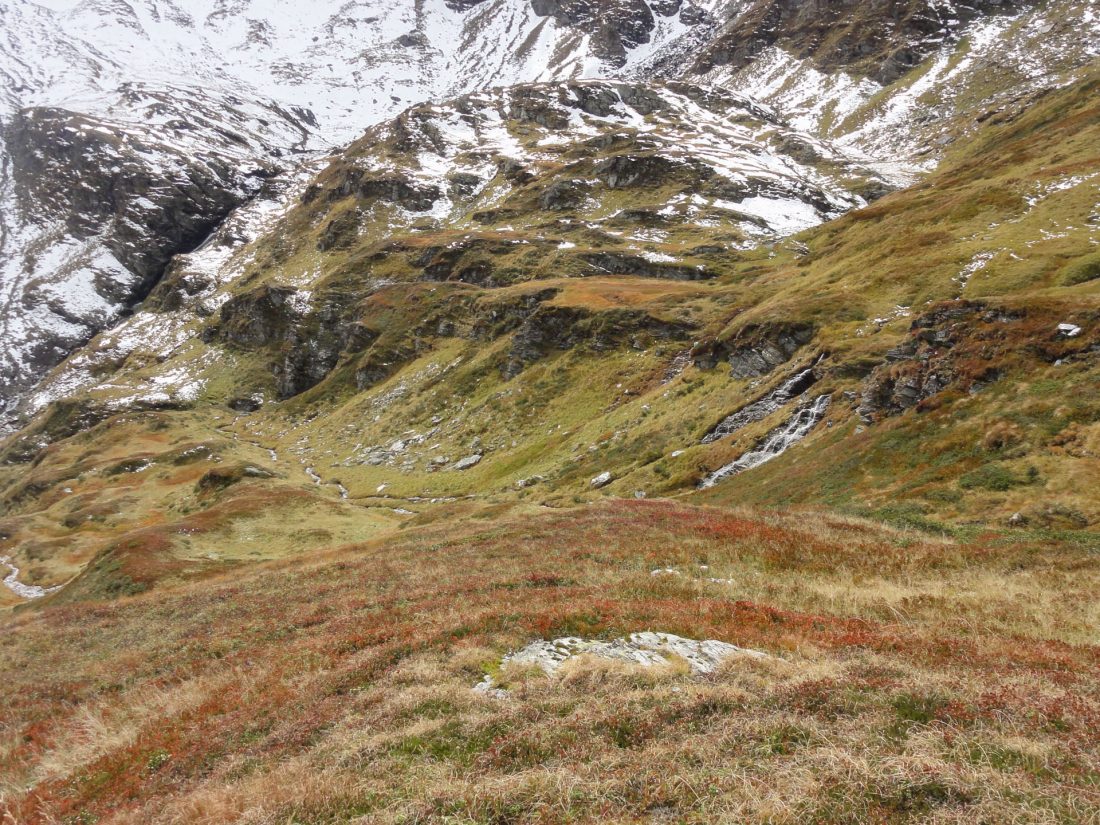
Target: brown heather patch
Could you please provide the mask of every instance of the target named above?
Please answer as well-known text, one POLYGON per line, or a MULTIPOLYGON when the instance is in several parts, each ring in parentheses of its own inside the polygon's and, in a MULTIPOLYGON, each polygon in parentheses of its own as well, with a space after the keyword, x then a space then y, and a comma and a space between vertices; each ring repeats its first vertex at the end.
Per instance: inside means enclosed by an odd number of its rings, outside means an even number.
POLYGON ((1097 794, 1100 654, 1077 641, 1081 619, 1075 594, 1042 602, 1044 627, 1064 627, 1066 636, 1028 635, 1020 599, 1040 599, 1044 572, 1072 570, 1082 594, 1097 584, 1094 555, 1051 543, 1039 553, 993 536, 961 544, 809 510, 751 513, 660 502, 610 501, 575 511, 526 511, 428 524, 387 540, 252 567, 111 602, 49 605, 8 618, 0 643, 4 690, 0 703, 0 793, 10 821, 21 823, 420 822, 726 822, 1088 821, 1100 812, 1097 794), (535 638, 567 634, 613 637, 644 628, 725 640, 771 652, 772 660, 732 660, 716 675, 696 680, 677 668, 649 671, 580 661, 556 681, 525 670, 505 674, 514 698, 498 702, 469 691, 505 652, 535 638), (988 592, 994 604, 974 609, 966 593, 978 574, 1022 577, 1024 591, 988 592), (650 576, 657 566, 679 568, 681 576, 650 576))

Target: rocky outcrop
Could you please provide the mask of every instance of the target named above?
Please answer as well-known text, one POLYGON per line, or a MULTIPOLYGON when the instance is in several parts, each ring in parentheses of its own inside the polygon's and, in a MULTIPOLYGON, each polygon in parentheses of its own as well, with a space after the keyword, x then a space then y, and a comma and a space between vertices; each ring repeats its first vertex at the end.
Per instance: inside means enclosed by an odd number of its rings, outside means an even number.
POLYGON ((696 367, 700 369, 713 369, 724 360, 729 363, 732 377, 742 379, 757 378, 768 374, 778 367, 788 362, 799 350, 813 339, 815 332, 814 326, 807 324, 781 324, 779 325, 751 326, 741 331, 736 338, 725 341, 708 341, 698 344, 693 350, 692 356, 696 367))
POLYGON ((594 272, 600 274, 629 275, 639 277, 685 281, 706 280, 714 276, 702 266, 692 266, 652 261, 640 256, 621 253, 600 252, 586 254, 579 256, 594 272))
MULTIPOLYGON (((573 637, 535 641, 524 648, 506 655, 501 662, 501 667, 539 668, 548 676, 554 677, 567 662, 582 656, 605 660, 632 667, 667 667, 676 663, 684 663, 694 676, 713 674, 727 661, 736 657, 759 660, 768 658, 768 654, 717 640, 696 640, 661 632, 644 631, 632 634, 627 638, 589 640, 573 637)), ((510 694, 496 686, 496 680, 490 675, 473 690, 497 698, 505 698, 510 694)))
POLYGON ((864 380, 859 408, 860 415, 867 424, 911 409, 927 412, 959 393, 974 394, 1012 372, 1030 371, 1042 366, 1095 358, 1100 349, 1097 333, 1097 314, 1090 310, 1075 312, 1073 326, 1081 332, 1069 337, 1059 327, 1064 322, 1065 307, 1036 303, 1026 306, 994 306, 978 301, 958 300, 939 304, 915 319, 905 340, 885 353, 885 359, 864 380))
POLYGON ((640 346, 643 338, 662 340, 685 339, 692 331, 685 325, 658 319, 642 311, 621 309, 599 312, 576 307, 564 307, 540 304, 523 322, 513 335, 511 348, 501 371, 504 378, 513 378, 528 365, 546 357, 553 352, 583 347, 595 352, 610 350, 630 341, 640 346))
POLYGON ((633 187, 651 187, 667 183, 679 179, 692 184, 696 184, 713 176, 715 172, 702 164, 682 162, 659 156, 616 155, 599 163, 594 170, 596 177, 612 190, 633 187))
POLYGON ((586 202, 591 185, 582 180, 571 179, 554 181, 543 189, 538 198, 538 205, 541 209, 552 212, 576 209, 586 202))
POLYGON ((998 378, 1001 373, 992 362, 971 364, 965 375, 959 373, 953 351, 958 344, 973 334, 975 323, 1006 323, 1020 316, 988 310, 984 304, 959 301, 940 306, 917 319, 912 324, 909 337, 903 343, 887 352, 885 363, 875 368, 864 382, 859 407, 859 415, 867 423, 915 408, 957 383, 964 389, 975 389, 998 378))
POLYGON ((345 355, 363 351, 379 334, 363 323, 353 320, 348 316, 349 302, 337 295, 329 296, 306 316, 303 323, 292 328, 282 351, 282 358, 274 366, 273 372, 277 392, 281 398, 289 398, 311 389, 326 378, 345 355))
POLYGON ((360 223, 360 216, 356 210, 349 210, 339 214, 327 222, 318 239, 317 244, 318 251, 323 252, 346 249, 351 246, 358 235, 360 223))
POLYGON ((540 240, 516 240, 493 237, 481 238, 473 237, 454 242, 445 246, 432 246, 418 250, 409 257, 410 264, 422 270, 424 280, 437 281, 457 281, 487 288, 505 286, 522 279, 529 274, 530 266, 524 264, 538 256, 547 254, 557 246, 553 243, 540 240), (508 258, 519 254, 519 258, 508 258))
MULTIPOLYGON (((559 24, 589 29, 593 52, 596 56, 614 63, 621 63, 625 61, 627 50, 649 41, 656 22, 652 11, 644 0, 531 0, 532 7, 536 14, 554 17, 559 24)), ((665 3, 661 8, 679 4, 665 3)))
POLYGON ((363 350, 377 337, 377 333, 354 318, 356 302, 352 296, 330 293, 318 302, 311 302, 308 295, 288 287, 266 286, 233 298, 223 305, 218 323, 205 331, 205 339, 251 350, 266 348, 274 350, 272 371, 278 396, 285 399, 298 394, 318 384, 333 370, 344 354, 363 350))
POLYGON ((306 189, 302 197, 302 203, 308 205, 316 202, 331 203, 353 196, 365 206, 378 201, 400 206, 412 212, 427 212, 444 195, 438 185, 424 183, 398 173, 369 171, 340 161, 324 173, 321 180, 306 189))
POLYGON ((705 73, 719 66, 742 67, 770 46, 778 44, 798 58, 811 59, 824 71, 840 69, 864 74, 885 85, 892 82, 936 50, 941 43, 961 37, 969 23, 979 17, 1012 12, 1034 5, 1034 0, 974 0, 964 3, 940 3, 933 0, 892 0, 870 3, 860 0, 839 0, 835 2, 803 2, 799 0, 759 0, 737 7, 734 17, 725 23, 718 34, 705 45, 692 67, 692 72, 705 73))
POLYGON ((261 347, 286 339, 291 325, 300 317, 294 301, 298 291, 289 287, 265 286, 259 289, 233 297, 222 306, 220 313, 220 323, 204 332, 204 337, 209 341, 218 340, 248 349, 261 347))
POLYGON ((553 299, 561 290, 557 288, 547 288, 501 300, 497 299, 481 305, 475 313, 471 331, 472 338, 483 340, 493 339, 516 330, 543 304, 553 299))

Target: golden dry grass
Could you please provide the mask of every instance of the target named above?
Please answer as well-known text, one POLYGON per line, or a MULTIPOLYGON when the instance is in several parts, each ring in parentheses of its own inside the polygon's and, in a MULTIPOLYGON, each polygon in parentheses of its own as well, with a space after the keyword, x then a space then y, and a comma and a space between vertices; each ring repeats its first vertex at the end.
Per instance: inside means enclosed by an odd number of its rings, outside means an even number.
POLYGON ((1 638, 3 805, 18 823, 632 822, 1090 822, 1100 813, 1097 791, 1100 656, 1090 629, 1100 569, 1094 553, 1071 544, 1032 544, 995 535, 965 544, 815 511, 731 511, 662 502, 615 501, 571 511, 524 510, 482 518, 469 505, 456 505, 400 537, 270 564, 114 602, 50 607, 8 618, 1 638), (693 678, 684 666, 644 669, 580 658, 551 678, 529 669, 505 668, 506 700, 479 696, 470 689, 487 673, 497 673, 501 656, 535 638, 620 636, 640 629, 720 639, 773 654, 763 661, 738 656, 710 677, 693 678), (657 567, 675 567, 682 575, 651 576, 657 567))

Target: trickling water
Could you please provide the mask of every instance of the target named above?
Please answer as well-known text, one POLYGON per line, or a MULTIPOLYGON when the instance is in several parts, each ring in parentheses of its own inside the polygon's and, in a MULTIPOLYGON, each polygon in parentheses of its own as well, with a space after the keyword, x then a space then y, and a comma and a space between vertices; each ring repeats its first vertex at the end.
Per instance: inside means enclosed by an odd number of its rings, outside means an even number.
POLYGON ((790 402, 807 390, 816 382, 812 366, 790 378, 766 396, 751 403, 727 417, 702 439, 702 444, 709 444, 721 439, 751 424, 762 420, 790 402))
POLYGON ((10 572, 3 580, 4 585, 20 597, 29 600, 40 599, 60 589, 60 586, 49 588, 24 584, 18 581, 20 570, 12 563, 9 557, 0 557, 0 565, 6 567, 10 572))
POLYGON ((779 456, 792 446, 806 437, 810 432, 825 416, 831 401, 831 395, 820 395, 812 402, 799 407, 787 421, 769 432, 753 449, 745 453, 741 457, 719 469, 701 482, 699 486, 703 489, 712 487, 722 480, 742 472, 759 466, 779 456))
POLYGON ((308 466, 305 468, 305 472, 313 482, 317 485, 322 485, 322 479, 315 471, 313 467, 308 466))

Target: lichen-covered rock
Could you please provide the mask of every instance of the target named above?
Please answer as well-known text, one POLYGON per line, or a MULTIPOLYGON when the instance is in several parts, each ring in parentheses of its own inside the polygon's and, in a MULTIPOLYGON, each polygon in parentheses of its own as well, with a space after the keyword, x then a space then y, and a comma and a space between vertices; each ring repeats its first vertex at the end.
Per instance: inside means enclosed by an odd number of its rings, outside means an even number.
POLYGON ((678 660, 685 661, 694 675, 713 674, 723 662, 735 656, 744 656, 755 659, 768 658, 766 653, 715 640, 699 641, 661 632, 647 631, 608 641, 567 637, 546 641, 537 641, 503 658, 502 665, 536 666, 553 677, 565 662, 583 655, 642 666, 654 666, 667 665, 678 660))

